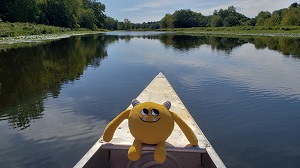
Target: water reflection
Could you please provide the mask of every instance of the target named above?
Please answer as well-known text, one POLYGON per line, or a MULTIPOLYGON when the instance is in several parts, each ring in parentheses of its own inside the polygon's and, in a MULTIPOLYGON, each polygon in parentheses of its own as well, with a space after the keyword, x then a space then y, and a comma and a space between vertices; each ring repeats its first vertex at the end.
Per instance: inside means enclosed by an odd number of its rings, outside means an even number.
POLYGON ((252 43, 254 44, 257 49, 263 49, 268 48, 268 49, 277 51, 283 54, 288 56, 289 55, 299 58, 300 58, 300 39, 296 38, 275 37, 256 37, 258 38, 251 39, 252 43))
POLYGON ((235 37, 227 37, 205 36, 196 36, 182 35, 178 35, 172 34, 174 35, 160 35, 159 40, 167 46, 171 46, 177 49, 182 51, 200 47, 200 46, 205 44, 210 45, 212 50, 222 51, 228 54, 230 54, 234 48, 238 47, 244 44, 249 43, 254 44, 257 49, 263 49, 268 48, 268 49, 277 51, 285 55, 290 55, 297 58, 300 58, 300 38, 276 37, 251 37, 247 36, 235 37))
POLYGON ((171 33, 143 32, 144 33, 138 32, 111 32, 106 34, 112 36, 117 36, 120 40, 124 40, 129 43, 132 38, 157 39, 161 41, 167 47, 172 47, 180 51, 188 51, 192 49, 198 48, 202 45, 210 45, 212 50, 221 51, 227 54, 231 53, 233 49, 247 43, 254 44, 256 49, 263 49, 268 48, 268 49, 277 51, 287 56, 291 56, 296 58, 300 58, 300 38, 284 37, 269 37, 261 36, 263 37, 253 36, 255 37, 249 36, 230 37, 222 36, 210 36, 188 35, 171 33))
POLYGON ((299 73, 300 68, 299 59, 285 58, 281 53, 298 58, 299 39, 278 37, 239 37, 193 36, 144 32, 115 32, 104 35, 81 36, 26 48, 10 49, 0 52, 0 130, 2 137, 0 141, 0 166, 5 167, 72 167, 88 150, 99 137, 108 122, 128 106, 130 100, 140 92, 159 71, 163 72, 167 77, 188 108, 194 118, 228 167, 279 167, 299 163, 299 134, 295 134, 299 129, 300 78, 299 73), (250 158, 251 152, 258 153, 250 158), (238 139, 239 143, 231 143, 238 139))
POLYGON ((107 56, 106 45, 118 39, 102 35, 95 35, 93 36, 79 36, 32 47, 6 50, 0 53, 0 114, 1 120, 8 120, 11 128, 15 128, 26 129, 30 124, 30 120, 33 120, 42 117, 44 109, 43 101, 48 96, 57 97, 59 94, 63 84, 79 79, 86 67, 91 66, 96 68, 100 66, 100 61, 107 56))
POLYGON ((7 120, 12 128, 17 128, 24 129, 30 126, 30 121, 42 117, 44 109, 44 99, 49 96, 54 97, 58 97, 63 84, 79 79, 86 67, 89 66, 96 68, 100 66, 100 61, 107 56, 106 46, 110 43, 120 40, 124 40, 128 44, 132 38, 139 38, 151 40, 158 40, 167 47, 171 47, 179 51, 187 51, 198 48, 203 45, 209 45, 212 50, 221 51, 228 55, 232 52, 233 49, 248 43, 252 43, 258 49, 266 49, 275 50, 288 56, 290 55, 296 58, 300 58, 300 39, 295 38, 277 37, 225 37, 203 36, 178 35, 169 33, 143 32, 112 32, 104 35, 79 36, 25 48, 2 50, 0 54, 0 114, 1 120, 7 120))

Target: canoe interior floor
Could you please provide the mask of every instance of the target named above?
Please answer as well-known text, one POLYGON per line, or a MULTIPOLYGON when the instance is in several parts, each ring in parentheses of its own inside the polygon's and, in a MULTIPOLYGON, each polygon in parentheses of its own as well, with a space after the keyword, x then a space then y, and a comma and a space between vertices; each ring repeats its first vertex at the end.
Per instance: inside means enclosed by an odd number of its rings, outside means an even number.
POLYGON ((94 154, 90 160, 86 163, 85 168, 93 167, 110 168, 164 168, 168 167, 175 168, 186 168, 184 167, 192 168, 196 168, 215 167, 213 162, 207 153, 191 152, 183 152, 167 151, 167 158, 165 162, 161 164, 154 161, 153 157, 154 151, 143 151, 141 158, 137 161, 133 162, 127 158, 127 150, 121 149, 112 149, 114 150, 106 149, 100 149, 94 154))

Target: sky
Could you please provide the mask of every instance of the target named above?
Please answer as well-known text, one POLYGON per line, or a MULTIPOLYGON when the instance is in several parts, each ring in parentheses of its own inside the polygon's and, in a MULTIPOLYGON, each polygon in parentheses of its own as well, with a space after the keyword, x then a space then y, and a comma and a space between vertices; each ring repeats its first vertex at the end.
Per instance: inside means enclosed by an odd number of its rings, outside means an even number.
POLYGON ((260 11, 267 11, 272 12, 283 8, 287 8, 293 3, 298 1, 296 0, 97 0, 106 6, 105 14, 119 21, 124 21, 124 19, 129 19, 133 23, 140 23, 145 22, 158 21, 162 19, 166 14, 173 14, 176 10, 185 9, 189 9, 193 11, 202 13, 204 15, 209 15, 213 14, 213 10, 226 9, 230 6, 234 6, 237 12, 241 13, 250 18, 257 16, 260 11))

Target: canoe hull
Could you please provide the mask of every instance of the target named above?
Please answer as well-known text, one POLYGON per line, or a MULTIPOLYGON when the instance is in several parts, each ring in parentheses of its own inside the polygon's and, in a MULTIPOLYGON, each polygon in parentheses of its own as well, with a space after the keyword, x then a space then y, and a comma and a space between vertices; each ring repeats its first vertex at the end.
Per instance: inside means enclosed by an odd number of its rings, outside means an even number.
MULTIPOLYGON (((143 152, 141 158, 137 161, 133 162, 127 159, 127 151, 131 145, 134 139, 130 133, 128 126, 128 120, 124 120, 117 129, 111 142, 108 143, 103 141, 102 136, 95 144, 75 166, 77 168, 81 167, 88 168, 99 167, 104 168, 108 167, 113 168, 128 167, 132 168, 163 167, 169 167, 180 168, 187 167, 191 168, 195 167, 214 168, 214 167, 221 168, 225 167, 225 166, 211 145, 178 96, 166 78, 162 73, 159 73, 141 93, 137 98, 140 102, 145 102, 150 101, 163 104, 162 103, 169 100, 172 104, 170 111, 174 112, 189 125, 197 137, 198 139, 198 146, 191 146, 183 133, 177 124, 174 125, 174 129, 172 133, 169 137, 166 142, 167 158, 164 164, 160 164, 154 161, 153 154, 155 149, 155 145, 143 145, 143 152)), ((130 105, 128 108, 132 108, 130 105)))
POLYGON ((167 158, 165 163, 161 164, 154 161, 153 157, 154 151, 152 150, 147 150, 143 149, 142 157, 137 161, 133 162, 127 159, 127 148, 121 149, 104 149, 102 145, 98 150, 95 151, 91 157, 84 161, 81 166, 80 164, 74 167, 92 168, 96 167, 107 168, 138 168, 145 167, 143 168, 150 167, 162 167, 183 168, 187 167, 192 168, 200 168, 202 167, 215 168, 217 167, 207 152, 199 152, 177 151, 167 151, 167 158))

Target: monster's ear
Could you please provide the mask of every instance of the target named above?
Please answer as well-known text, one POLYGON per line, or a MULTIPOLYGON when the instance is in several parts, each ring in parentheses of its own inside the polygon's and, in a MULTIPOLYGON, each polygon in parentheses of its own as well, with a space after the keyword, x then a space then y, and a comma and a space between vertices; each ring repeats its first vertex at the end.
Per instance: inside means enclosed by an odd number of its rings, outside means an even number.
POLYGON ((171 107, 171 102, 169 101, 167 101, 163 103, 163 106, 167 108, 169 110, 171 107))
POLYGON ((141 103, 136 99, 134 98, 131 103, 133 107, 141 103))

